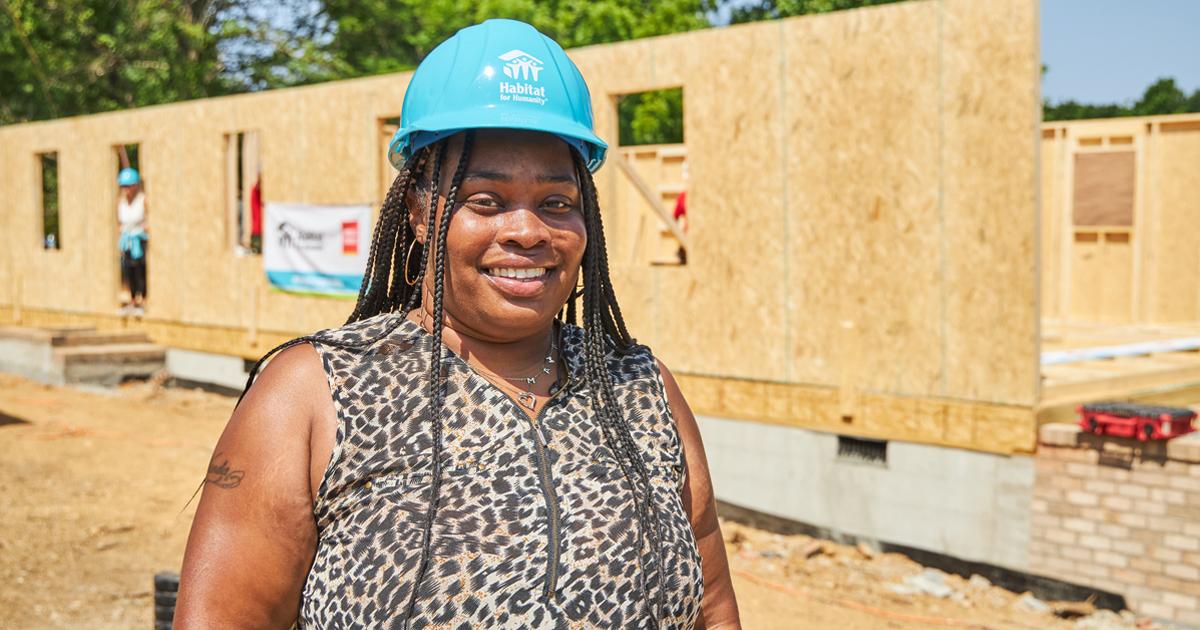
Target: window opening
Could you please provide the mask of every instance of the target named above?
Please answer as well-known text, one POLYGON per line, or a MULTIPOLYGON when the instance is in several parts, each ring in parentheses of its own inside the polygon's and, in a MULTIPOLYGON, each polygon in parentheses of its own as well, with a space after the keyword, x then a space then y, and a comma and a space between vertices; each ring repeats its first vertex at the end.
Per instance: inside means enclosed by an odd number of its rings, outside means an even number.
POLYGON ((617 101, 619 128, 619 145, 630 146, 660 144, 680 144, 684 142, 683 112, 683 91, 681 87, 671 88, 619 95, 617 101))
POLYGON ((634 246, 646 252, 643 258, 656 265, 682 265, 687 263, 687 239, 689 200, 687 195, 688 169, 683 116, 684 107, 682 86, 618 95, 616 101, 619 146, 610 151, 611 158, 625 177, 621 197, 626 203, 649 208, 651 214, 642 212, 631 218, 632 226, 657 225, 658 229, 643 230, 639 227, 633 227, 634 246))
POLYGON ((227 224, 231 248, 242 254, 262 254, 263 178, 259 156, 259 134, 255 131, 241 131, 234 133, 226 134, 226 190, 227 224))
POLYGON ((41 181, 42 231, 42 247, 47 250, 60 250, 62 245, 60 231, 58 158, 57 152, 49 152, 38 155, 41 181))

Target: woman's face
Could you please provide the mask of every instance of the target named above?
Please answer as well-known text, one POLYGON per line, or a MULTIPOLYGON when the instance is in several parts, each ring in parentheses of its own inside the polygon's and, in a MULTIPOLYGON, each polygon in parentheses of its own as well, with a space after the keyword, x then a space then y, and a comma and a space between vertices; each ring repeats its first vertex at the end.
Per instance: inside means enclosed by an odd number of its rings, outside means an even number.
MULTIPOLYGON (((490 341, 511 341, 535 335, 549 325, 573 291, 586 243, 581 195, 569 147, 561 140, 549 134, 508 130, 478 130, 457 197, 458 206, 451 220, 447 237, 444 306, 452 325, 458 330, 490 341)), ((461 134, 448 143, 439 189, 441 196, 448 192, 462 147, 461 134)), ((425 219, 415 214, 411 217, 418 239, 429 244, 435 240, 425 235, 425 219)), ((425 283, 426 304, 432 304, 432 255, 425 283)))

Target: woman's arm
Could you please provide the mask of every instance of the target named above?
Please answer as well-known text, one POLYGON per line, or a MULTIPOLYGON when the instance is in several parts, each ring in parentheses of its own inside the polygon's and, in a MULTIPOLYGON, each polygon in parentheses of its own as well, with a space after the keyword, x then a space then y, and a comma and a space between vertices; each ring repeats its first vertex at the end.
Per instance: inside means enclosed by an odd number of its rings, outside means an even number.
POLYGON ((658 362, 672 413, 675 420, 684 451, 687 483, 682 491, 683 505, 688 514, 701 555, 705 586, 701 617, 694 628, 709 630, 721 628, 740 630, 741 626, 735 594, 732 585, 723 538, 717 518, 715 501, 704 448, 696 421, 673 376, 664 364, 658 362))
POLYGON ((320 442, 322 421, 334 413, 323 368, 315 351, 308 343, 284 350, 271 361, 234 412, 215 448, 186 548, 174 624, 180 630, 203 628, 289 628, 297 616, 303 584, 315 553, 316 529, 312 511, 313 491, 310 445, 315 425, 320 442))

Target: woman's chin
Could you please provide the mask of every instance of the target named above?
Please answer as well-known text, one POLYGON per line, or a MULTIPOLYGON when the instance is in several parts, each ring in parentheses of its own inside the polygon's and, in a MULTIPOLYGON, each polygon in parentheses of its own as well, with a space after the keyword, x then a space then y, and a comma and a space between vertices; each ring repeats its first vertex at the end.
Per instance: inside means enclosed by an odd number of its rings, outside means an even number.
POLYGON ((548 295, 543 299, 498 300, 474 309, 472 315, 475 322, 471 327, 488 336, 499 340, 508 338, 517 339, 527 336, 545 328, 556 318, 562 307, 561 303, 552 303, 548 295))

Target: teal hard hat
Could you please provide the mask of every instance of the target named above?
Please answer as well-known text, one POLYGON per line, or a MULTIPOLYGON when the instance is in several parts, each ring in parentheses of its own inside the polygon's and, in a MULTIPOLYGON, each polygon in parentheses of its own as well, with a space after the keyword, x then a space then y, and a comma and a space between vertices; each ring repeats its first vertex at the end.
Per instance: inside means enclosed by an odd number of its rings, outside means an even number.
POLYGON ((140 173, 134 168, 127 167, 120 170, 118 176, 118 183, 120 187, 137 185, 140 181, 140 173))
POLYGON ((434 49, 416 69, 406 90, 399 126, 389 145, 388 160, 398 169, 414 154, 427 145, 466 129, 504 128, 540 131, 557 135, 580 154, 591 172, 597 170, 604 162, 607 146, 594 132, 590 93, 581 73, 558 44, 526 23, 504 19, 493 19, 463 29, 434 49))

